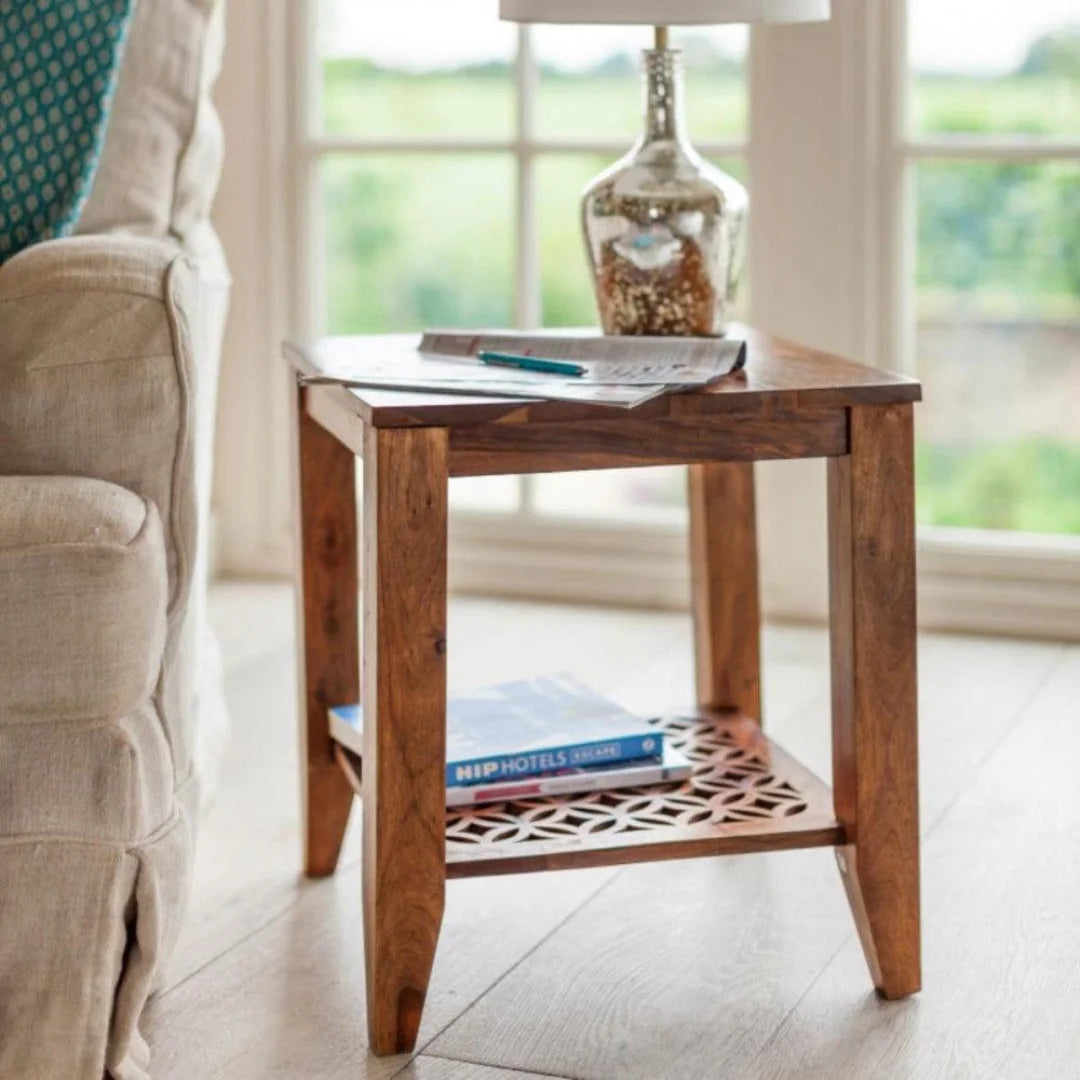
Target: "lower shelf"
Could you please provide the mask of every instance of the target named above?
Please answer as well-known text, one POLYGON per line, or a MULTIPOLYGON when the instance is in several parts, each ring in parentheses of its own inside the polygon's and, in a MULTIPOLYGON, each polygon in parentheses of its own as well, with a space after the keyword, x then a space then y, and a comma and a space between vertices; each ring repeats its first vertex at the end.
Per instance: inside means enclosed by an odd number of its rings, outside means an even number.
MULTIPOLYGON (((668 739, 694 763, 693 775, 684 782, 578 795, 535 798, 447 811, 447 876, 462 877, 842 844, 843 828, 834 818, 830 788, 763 735, 755 721, 734 714, 672 715, 656 721, 668 739)), ((359 760, 339 751, 339 759, 359 790, 359 760)))

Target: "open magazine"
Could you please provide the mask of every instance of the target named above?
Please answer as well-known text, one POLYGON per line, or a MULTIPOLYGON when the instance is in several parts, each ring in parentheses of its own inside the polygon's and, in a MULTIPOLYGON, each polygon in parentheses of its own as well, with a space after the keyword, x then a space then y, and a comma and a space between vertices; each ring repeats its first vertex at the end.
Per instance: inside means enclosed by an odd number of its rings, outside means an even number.
POLYGON ((616 337, 576 333, 518 333, 503 331, 431 331, 424 334, 417 348, 397 338, 336 339, 325 352, 322 374, 303 378, 306 383, 331 383, 357 387, 498 397, 557 400, 633 408, 660 395, 703 387, 744 366, 747 349, 744 341, 722 338, 616 337), (483 365, 477 358, 481 350, 554 360, 573 361, 586 369, 584 375, 569 377, 483 365))

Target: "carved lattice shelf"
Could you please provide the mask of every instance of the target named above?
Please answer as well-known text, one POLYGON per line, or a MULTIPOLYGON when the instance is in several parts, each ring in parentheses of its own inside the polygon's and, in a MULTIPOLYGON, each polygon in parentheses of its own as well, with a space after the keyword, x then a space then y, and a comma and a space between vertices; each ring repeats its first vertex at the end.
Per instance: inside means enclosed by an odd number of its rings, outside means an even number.
POLYGON ((834 819, 829 788, 763 735, 757 724, 745 717, 718 715, 669 716, 655 722, 693 764, 693 775, 684 782, 557 797, 538 797, 447 812, 447 857, 450 876, 623 862, 727 852, 836 844, 842 833, 834 819))
MULTIPOLYGON (((802 847, 835 845, 843 842, 843 830, 834 818, 830 788, 762 734, 755 721, 731 714, 688 715, 684 712, 655 721, 693 764, 693 776, 683 782, 556 797, 539 797, 447 811, 447 873, 454 877, 802 847)), ((339 748, 339 761, 359 791, 360 760, 339 748)))

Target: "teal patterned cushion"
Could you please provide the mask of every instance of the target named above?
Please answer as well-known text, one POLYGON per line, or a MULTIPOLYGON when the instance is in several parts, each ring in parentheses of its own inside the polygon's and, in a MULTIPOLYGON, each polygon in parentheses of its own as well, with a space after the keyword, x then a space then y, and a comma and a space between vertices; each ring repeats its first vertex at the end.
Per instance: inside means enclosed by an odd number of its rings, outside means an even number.
POLYGON ((0 0, 0 263, 26 247, 39 241, 67 234, 75 224, 93 180, 134 0, 0 0))

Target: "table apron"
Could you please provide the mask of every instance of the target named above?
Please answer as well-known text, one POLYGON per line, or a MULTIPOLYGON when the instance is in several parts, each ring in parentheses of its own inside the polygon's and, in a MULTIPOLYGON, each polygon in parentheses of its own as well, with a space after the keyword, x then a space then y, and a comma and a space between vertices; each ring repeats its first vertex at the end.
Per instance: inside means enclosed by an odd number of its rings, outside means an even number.
POLYGON ((449 465, 451 477, 572 471, 720 461, 743 461, 844 456, 849 452, 848 410, 844 407, 784 407, 723 413, 708 416, 635 419, 628 416, 588 421, 517 424, 513 423, 450 427, 449 432, 449 465))

